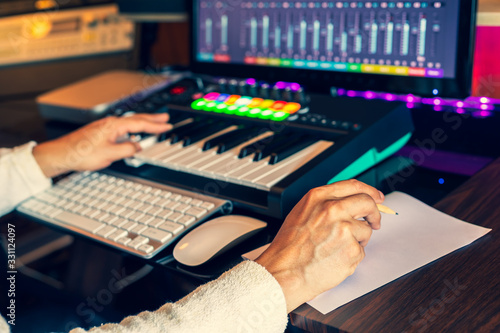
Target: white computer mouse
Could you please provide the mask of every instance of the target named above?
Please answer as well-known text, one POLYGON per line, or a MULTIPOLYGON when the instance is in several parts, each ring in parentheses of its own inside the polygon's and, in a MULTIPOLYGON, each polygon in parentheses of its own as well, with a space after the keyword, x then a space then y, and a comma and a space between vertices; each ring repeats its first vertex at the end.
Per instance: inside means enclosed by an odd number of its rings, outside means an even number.
POLYGON ((197 227, 188 233, 178 242, 174 248, 173 253, 174 258, 179 262, 188 266, 198 266, 206 262, 216 256, 228 250, 267 226, 267 223, 254 218, 238 215, 225 215, 208 221, 197 227))

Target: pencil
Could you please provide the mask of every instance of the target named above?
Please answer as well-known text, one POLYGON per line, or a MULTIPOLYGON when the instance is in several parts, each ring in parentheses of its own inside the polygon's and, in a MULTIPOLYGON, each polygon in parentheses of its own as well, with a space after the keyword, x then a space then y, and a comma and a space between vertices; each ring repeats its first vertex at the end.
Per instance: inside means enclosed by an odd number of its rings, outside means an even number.
POLYGON ((379 204, 377 204, 377 209, 378 207, 379 211, 387 214, 398 215, 398 213, 391 209, 386 206, 379 204))

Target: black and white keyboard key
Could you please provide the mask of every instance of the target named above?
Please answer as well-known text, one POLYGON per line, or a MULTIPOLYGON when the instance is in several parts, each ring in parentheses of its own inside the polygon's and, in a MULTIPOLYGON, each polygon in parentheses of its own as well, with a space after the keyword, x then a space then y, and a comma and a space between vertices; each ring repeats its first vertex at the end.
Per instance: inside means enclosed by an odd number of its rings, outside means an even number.
POLYGON ((267 146, 274 146, 278 145, 288 139, 288 134, 282 133, 277 133, 270 136, 254 142, 243 147, 240 151, 238 155, 239 158, 243 158, 254 154, 257 152, 261 151, 267 146))
POLYGON ((270 158, 269 160, 269 164, 276 164, 297 153, 303 149, 313 144, 318 141, 318 138, 306 136, 300 136, 293 140, 288 142, 274 151, 269 154, 270 158))
POLYGON ((295 171, 311 160, 313 158, 333 145, 333 143, 329 141, 318 141, 294 154, 276 164, 267 164, 253 170, 253 172, 248 173, 239 179, 238 181, 245 185, 254 187, 265 190, 270 188, 279 181, 295 171))
POLYGON ((202 128, 203 129, 194 130, 189 133, 185 134, 183 141, 183 146, 188 146, 199 141, 204 140, 216 133, 230 126, 227 122, 213 122, 215 123, 206 124, 206 127, 202 128))

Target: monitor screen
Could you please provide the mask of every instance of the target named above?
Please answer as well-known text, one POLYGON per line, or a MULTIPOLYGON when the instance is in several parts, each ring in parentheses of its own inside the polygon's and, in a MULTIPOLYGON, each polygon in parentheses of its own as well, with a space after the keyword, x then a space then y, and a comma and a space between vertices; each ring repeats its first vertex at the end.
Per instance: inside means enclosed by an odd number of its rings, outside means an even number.
POLYGON ((208 71, 213 74, 237 73, 243 76, 294 80, 318 88, 328 86, 417 94, 422 96, 439 94, 440 96, 459 97, 467 94, 470 88, 475 7, 474 0, 408 1, 291 1, 195 0, 193 10, 193 61, 196 67, 203 72, 208 71))

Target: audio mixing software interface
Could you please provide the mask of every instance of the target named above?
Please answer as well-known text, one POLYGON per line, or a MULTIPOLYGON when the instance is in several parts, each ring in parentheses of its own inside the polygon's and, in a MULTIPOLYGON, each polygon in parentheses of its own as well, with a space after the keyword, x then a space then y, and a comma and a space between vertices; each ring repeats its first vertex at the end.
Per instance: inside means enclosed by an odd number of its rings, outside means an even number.
POLYGON ((403 2, 351 1, 278 1, 202 0, 196 2, 197 42, 196 57, 198 61, 307 69, 434 78, 454 78, 456 60, 451 50, 456 50, 459 1, 407 1, 403 2))

